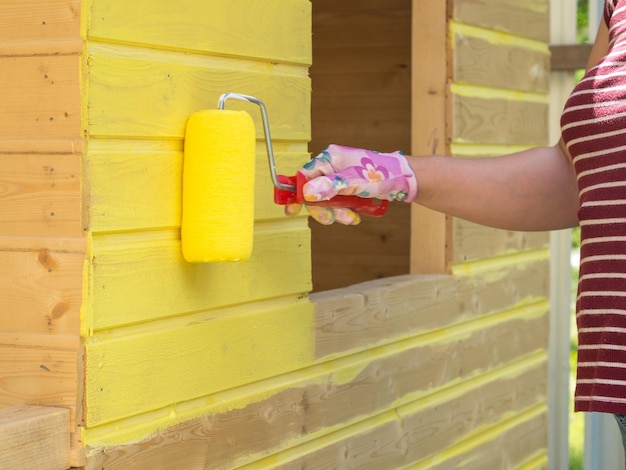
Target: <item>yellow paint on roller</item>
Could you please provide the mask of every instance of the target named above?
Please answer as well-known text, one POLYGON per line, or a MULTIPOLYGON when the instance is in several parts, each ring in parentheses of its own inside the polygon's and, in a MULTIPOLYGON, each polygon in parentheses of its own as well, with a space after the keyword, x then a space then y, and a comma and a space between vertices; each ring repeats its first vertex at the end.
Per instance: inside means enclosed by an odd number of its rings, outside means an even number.
POLYGON ((194 113, 187 122, 184 150, 183 175, 183 195, 181 233, 183 257, 189 262, 217 262, 247 260, 252 251, 254 220, 255 131, 254 124, 249 114, 243 111, 225 110, 205 110, 194 113))

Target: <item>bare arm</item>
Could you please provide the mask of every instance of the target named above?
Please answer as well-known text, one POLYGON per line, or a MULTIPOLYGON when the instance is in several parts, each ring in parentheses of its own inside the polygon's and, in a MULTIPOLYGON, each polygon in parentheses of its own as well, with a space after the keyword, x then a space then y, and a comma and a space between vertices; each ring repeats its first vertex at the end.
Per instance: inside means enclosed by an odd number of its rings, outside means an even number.
MULTIPOLYGON (((419 183, 418 203, 430 208, 482 224, 504 229, 529 231, 560 229, 578 225, 577 212, 579 204, 576 178, 569 154, 562 141, 557 146, 536 148, 515 154, 493 158, 471 159, 460 159, 437 156, 408 158, 417 176, 419 183)), ((596 65, 608 52, 609 32, 605 22, 601 21, 586 69, 596 65)))
POLYGON ((481 224, 504 229, 529 231, 561 229, 577 225, 578 193, 574 170, 562 146, 535 148, 515 154, 492 158, 464 159, 437 156, 409 157, 409 161, 419 181, 418 203, 429 208, 481 224))

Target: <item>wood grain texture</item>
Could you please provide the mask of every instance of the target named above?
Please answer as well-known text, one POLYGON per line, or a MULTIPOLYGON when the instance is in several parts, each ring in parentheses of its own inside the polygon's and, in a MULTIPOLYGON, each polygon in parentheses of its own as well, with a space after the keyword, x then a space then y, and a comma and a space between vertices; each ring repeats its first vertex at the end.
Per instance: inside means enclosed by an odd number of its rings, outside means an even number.
POLYGON ((0 375, 3 379, 0 383, 0 408, 29 404, 68 408, 71 412, 72 431, 81 418, 77 400, 77 393, 79 350, 78 337, 69 335, 56 335, 52 337, 22 334, 18 335, 2 333, 0 337, 0 375))
MULTIPOLYGON (((449 79, 448 62, 450 51, 448 38, 449 28, 447 4, 443 2, 429 2, 425 4, 414 0, 412 12, 412 48, 411 155, 449 155, 449 121, 448 83, 449 79)), ((411 210, 410 273, 415 274, 449 273, 451 261, 451 235, 452 220, 444 214, 413 204, 411 210)))
POLYGON ((66 470, 70 465, 70 436, 69 413, 68 409, 24 405, 0 410, 0 460, 5 468, 27 468, 35 470, 66 470))
POLYGON ((464 262, 508 254, 518 251, 532 250, 547 247, 549 243, 549 232, 520 232, 501 230, 483 226, 455 218, 454 223, 454 263, 464 262))
POLYGON ((453 124, 451 131, 452 138, 456 141, 480 144, 497 144, 544 145, 548 141, 547 104, 521 101, 498 99, 487 99, 453 95, 453 107, 454 111, 453 124))
POLYGON ((549 43, 549 0, 532 0, 525 2, 521 2, 514 0, 454 0, 451 2, 452 8, 452 19, 458 21, 491 29, 511 33, 549 43))
MULTIPOLYGON (((87 99, 89 126, 88 133, 95 137, 132 138, 142 137, 183 139, 186 121, 189 115, 199 110, 216 108, 219 96, 229 90, 258 97, 266 103, 273 138, 279 140, 292 140, 308 141, 310 134, 310 82, 304 67, 272 65, 262 62, 236 60, 120 46, 91 44, 88 52, 89 94, 87 99)), ((250 112, 256 124, 257 136, 261 139, 263 132, 259 109, 253 104, 229 101, 228 109, 244 109, 250 112)))
POLYGON ((332 226, 320 226, 315 221, 310 221, 311 237, 313 290, 318 292, 345 287, 371 280, 402 275, 409 273, 409 233, 407 225, 410 217, 410 207, 406 204, 391 204, 383 220, 364 217, 358 228, 336 224, 332 226))
POLYGON ((241 304, 293 294, 298 295, 310 290, 309 234, 301 220, 276 224, 257 224, 252 257, 246 262, 194 264, 183 261, 177 231, 153 234, 128 234, 94 237, 90 266, 87 274, 89 299, 85 307, 84 331, 100 330, 194 312, 241 304))
POLYGON ((80 0, 4 0, 0 6, 0 43, 4 52, 11 44, 26 43, 33 45, 31 53, 37 53, 43 41, 50 42, 66 39, 80 39, 80 22, 81 4, 80 0))
POLYGON ((75 237, 82 236, 80 171, 80 158, 74 155, 0 155, 0 233, 12 236, 65 237, 75 237))
POLYGON ((170 404, 186 401, 286 373, 309 365, 312 359, 312 336, 313 306, 306 300, 294 298, 277 303, 271 303, 197 315, 193 319, 163 324, 157 329, 97 336, 86 342, 86 425, 90 427, 161 408, 170 404))
MULTIPOLYGON (((93 233, 106 232, 116 232, 179 227, 181 214, 181 193, 183 154, 180 141, 118 141, 98 140, 90 145, 85 167, 85 176, 89 184, 87 189, 89 193, 89 228, 93 233)), ((257 142, 257 149, 255 187, 255 220, 259 222, 267 220, 284 219, 283 207, 275 204, 273 198, 273 185, 271 181, 264 142, 257 142)), ((309 157, 303 144, 275 143, 274 148, 277 172, 292 176, 309 157)))
MULTIPOLYGON (((410 0, 356 2, 352 0, 338 4, 330 0, 313 1, 313 63, 311 75, 313 85, 311 113, 312 119, 312 138, 309 148, 316 155, 331 143, 391 152, 397 150, 410 151, 410 124, 411 70, 410 37, 411 33, 410 0)), ((393 205, 383 219, 365 218, 358 227, 321 226, 311 222, 313 265, 313 286, 316 291, 338 288, 376 278, 409 273, 409 206, 393 205)))
POLYGON ((440 458, 427 459, 414 467, 420 470, 431 470, 466 469, 479 470, 487 468, 505 468, 512 466, 519 468, 530 460, 538 462, 536 466, 530 468, 541 469, 547 468, 545 454, 547 450, 547 442, 548 414, 545 408, 539 410, 525 420, 514 419, 510 421, 509 425, 496 428, 495 432, 491 434, 492 439, 475 446, 464 444, 457 449, 453 449, 454 454, 445 460, 440 458))
POLYGON ((548 296, 549 288, 548 263, 543 261, 529 265, 510 266, 498 272, 492 271, 472 277, 433 276, 405 276, 373 281, 345 289, 320 293, 312 296, 316 307, 316 358, 344 354, 376 345, 397 341, 404 337, 435 330, 467 320, 503 310, 517 303, 540 301, 548 296))
POLYGON ((548 52, 542 52, 525 48, 515 44, 493 44, 486 40, 457 33, 454 37, 453 75, 452 79, 456 82, 470 83, 499 88, 507 88, 528 91, 537 91, 548 92, 549 86, 550 56, 548 52))
POLYGON ((270 2, 217 0, 209 2, 188 2, 184 5, 175 5, 166 0, 142 0, 129 3, 123 0, 114 0, 105 2, 93 2, 89 17, 88 38, 93 41, 119 42, 144 45, 161 49, 178 49, 199 53, 252 58, 274 62, 297 63, 307 65, 311 63, 311 49, 310 26, 311 4, 305 0, 279 0, 270 2))
MULTIPOLYGON (((79 88, 79 70, 80 60, 77 55, 59 56, 0 57, 0 67, 3 71, 3 85, 0 91, 0 99, 3 103, 3 109, 0 115, 0 136, 6 139, 31 140, 76 140, 81 138, 80 124, 81 120, 79 88)), ((22 152, 31 150, 25 147, 22 152)))
MULTIPOLYGON (((323 449, 355 439, 390 419, 402 418, 406 422, 398 449, 384 453, 398 457, 398 451, 416 460, 440 452, 481 425, 496 424, 511 410, 521 411, 540 402, 546 394, 545 358, 543 354, 514 358, 523 349, 505 347, 506 353, 498 357, 485 355, 481 366, 471 360, 473 347, 485 342, 503 345, 511 342, 500 335, 505 331, 498 328, 455 337, 453 353, 449 345, 426 342, 404 351, 398 349, 382 350, 373 356, 334 361, 288 378, 289 387, 264 400, 224 413, 210 414, 201 418, 185 422, 144 441, 89 451, 89 468, 123 468, 130 460, 150 467, 159 459, 178 463, 185 462, 189 468, 231 468, 269 455, 268 459, 257 462, 254 468, 273 468, 287 457, 276 452, 282 450, 293 459, 293 453, 312 464, 330 456, 323 449), (475 375, 475 367, 493 369, 483 377, 475 375), (448 367, 459 368, 460 375, 441 373, 448 367), (495 364, 508 362, 512 364, 500 368, 495 364), (363 363, 363 369, 355 364, 355 359, 363 363), (410 453, 404 446, 411 442, 410 453), (418 445, 421 440, 430 445, 418 445)), ((514 323, 524 337, 538 339, 531 331, 538 325, 514 323)))
POLYGON ((84 258, 84 252, 75 253, 49 250, 44 245, 26 251, 12 249, 8 246, 0 247, 0 277, 3 281, 0 285, 0 298, 2 298, 2 331, 17 334, 27 333, 46 334, 78 334, 80 325, 80 312, 82 300, 82 281, 84 258))

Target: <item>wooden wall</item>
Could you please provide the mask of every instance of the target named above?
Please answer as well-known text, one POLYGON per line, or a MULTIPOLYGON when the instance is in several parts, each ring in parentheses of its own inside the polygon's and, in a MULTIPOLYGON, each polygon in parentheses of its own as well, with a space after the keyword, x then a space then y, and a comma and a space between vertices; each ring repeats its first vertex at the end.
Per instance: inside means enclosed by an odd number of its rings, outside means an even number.
MULTIPOLYGON (((83 261, 86 247, 81 216, 81 154, 83 149, 79 92, 81 39, 80 34, 80 0, 4 0, 0 5, 0 100, 3 104, 0 114, 0 409, 25 403, 70 408, 74 446, 80 438, 73 432, 81 421, 79 403, 80 322, 83 261)), ((76 453, 72 459, 76 463, 81 460, 76 453)))
MULTIPOLYGON (((411 0, 362 1, 358 0, 314 0, 313 5, 313 64, 311 68, 312 88, 312 139, 308 149, 315 156, 331 143, 390 152, 398 150, 411 154, 411 0)), ((359 282, 409 273, 410 207, 406 204, 392 204, 383 219, 365 217, 358 228, 336 225, 325 227, 311 222, 313 287, 316 292, 348 286, 359 282)))
POLYGON ((408 214, 392 212, 386 219, 392 226, 336 235, 339 252, 358 243, 366 249, 344 259, 346 265, 376 265, 365 278, 342 272, 350 287, 309 295, 318 234, 313 232, 313 262, 306 217, 286 219, 272 201, 258 109, 242 102, 227 105, 250 111, 258 128, 254 257, 247 263, 191 265, 181 260, 179 227, 183 135, 186 117, 196 110, 216 107, 219 94, 234 91, 259 96, 268 107, 280 172, 291 173, 309 158, 307 144, 323 146, 329 138, 316 131, 316 119, 328 119, 325 129, 344 132, 331 140, 344 144, 408 151, 412 109, 407 103, 423 100, 413 90, 409 62, 416 39, 416 14, 431 14, 445 27, 443 44, 450 67, 443 88, 449 122, 441 148, 459 157, 496 154, 545 141, 538 126, 545 110, 544 64, 547 59, 547 1, 452 0, 441 9, 413 10, 408 0, 336 2, 298 0, 185 2, 184 8, 166 0, 68 0, 15 2, 2 3, 4 61, 13 74, 1 92, 9 110, 0 121, 0 265, 2 322, 0 406, 31 402, 71 408, 75 433, 73 465, 94 469, 160 468, 164 469, 419 468, 546 468, 547 410, 548 264, 545 234, 508 233, 454 220, 450 237, 436 240, 453 246, 451 274, 408 275, 408 214), (316 40, 332 60, 308 73, 316 40), (367 242, 391 247, 377 258, 367 242), (366 48, 375 51, 376 60, 365 58, 366 48))

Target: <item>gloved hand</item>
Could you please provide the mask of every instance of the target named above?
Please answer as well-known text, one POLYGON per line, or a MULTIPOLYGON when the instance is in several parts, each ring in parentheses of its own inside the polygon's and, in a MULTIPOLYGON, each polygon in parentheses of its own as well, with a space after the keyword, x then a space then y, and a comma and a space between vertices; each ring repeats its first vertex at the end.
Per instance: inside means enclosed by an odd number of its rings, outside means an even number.
MULTIPOLYGON (((416 199, 418 187, 416 178, 407 160, 401 152, 385 153, 336 145, 329 146, 320 154, 304 165, 300 172, 311 180, 303 186, 303 198, 311 203, 330 199, 336 195, 352 195, 360 197, 394 201, 412 202, 416 199)), ((311 216, 320 223, 327 225, 337 222, 347 225, 357 225, 360 221, 359 214, 349 209, 341 208, 331 208, 304 204, 311 216)), ((300 210, 299 204, 285 206, 286 215, 294 215, 300 210)))

